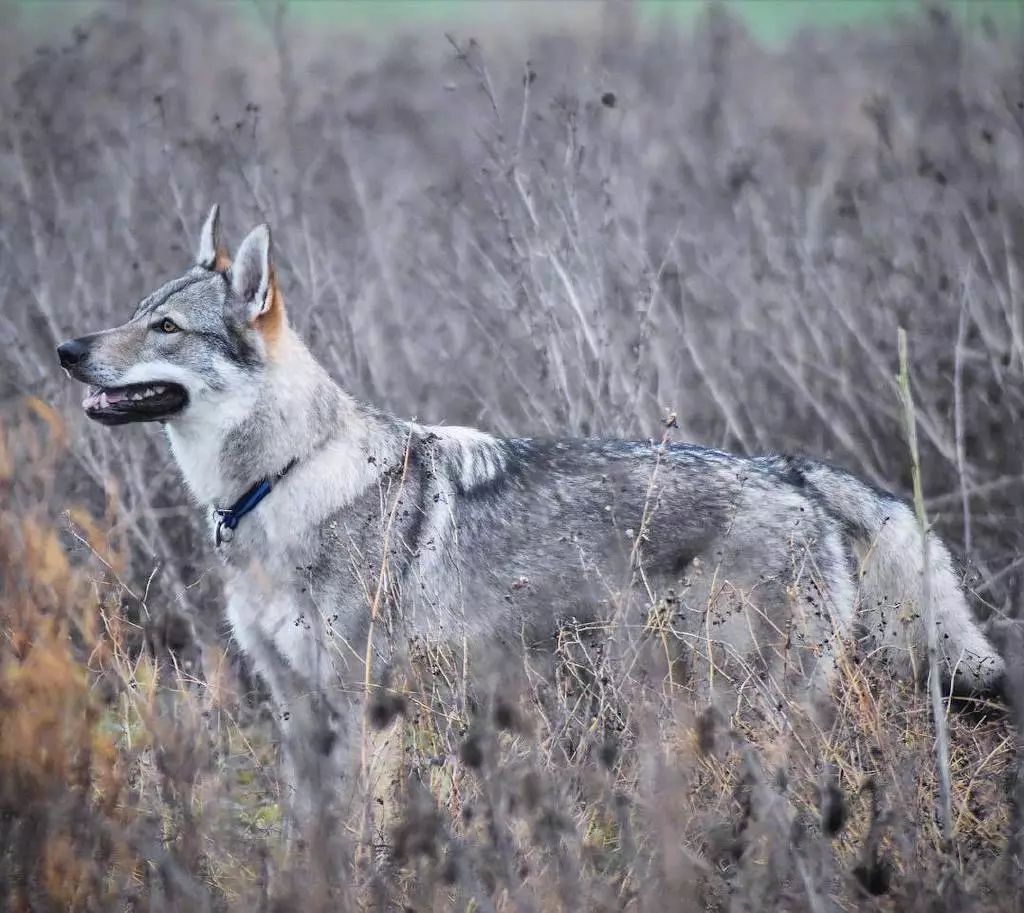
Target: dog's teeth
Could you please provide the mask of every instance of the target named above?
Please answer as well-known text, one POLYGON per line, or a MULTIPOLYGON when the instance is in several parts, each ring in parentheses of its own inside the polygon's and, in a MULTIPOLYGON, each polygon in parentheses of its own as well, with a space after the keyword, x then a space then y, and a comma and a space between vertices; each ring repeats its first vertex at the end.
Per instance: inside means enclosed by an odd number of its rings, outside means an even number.
POLYGON ((101 392, 98 399, 98 406, 101 408, 108 408, 110 404, 109 403, 107 396, 105 392, 101 392))
POLYGON ((155 388, 155 393, 160 394, 164 392, 166 386, 158 385, 155 388))
POLYGON ((131 395, 131 399, 134 401, 137 401, 142 399, 144 394, 138 393, 131 395))

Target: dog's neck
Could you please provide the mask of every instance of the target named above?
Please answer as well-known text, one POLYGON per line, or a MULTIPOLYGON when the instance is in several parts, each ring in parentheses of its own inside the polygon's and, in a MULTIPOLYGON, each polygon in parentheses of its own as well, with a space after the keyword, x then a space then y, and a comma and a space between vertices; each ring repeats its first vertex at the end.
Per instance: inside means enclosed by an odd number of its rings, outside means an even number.
POLYGON ((363 438, 371 418, 337 386, 294 332, 288 328, 276 346, 275 356, 252 382, 244 396, 232 395, 231 400, 218 400, 213 393, 209 401, 168 426, 168 436, 174 456, 194 497, 202 504, 226 508, 255 483, 275 476, 293 461, 299 464, 341 430, 363 438))

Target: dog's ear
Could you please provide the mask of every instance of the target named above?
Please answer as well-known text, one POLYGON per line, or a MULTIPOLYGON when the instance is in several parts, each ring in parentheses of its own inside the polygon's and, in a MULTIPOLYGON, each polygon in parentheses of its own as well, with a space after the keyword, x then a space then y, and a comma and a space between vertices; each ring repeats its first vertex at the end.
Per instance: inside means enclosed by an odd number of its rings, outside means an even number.
POLYGON ((274 303, 273 274, 271 259, 271 238, 270 229, 267 224, 261 224, 252 230, 241 244, 229 271, 229 275, 233 291, 245 306, 247 319, 254 321, 267 313, 274 303))
POLYGON ((230 264, 230 259, 221 237, 219 205, 214 204, 211 208, 202 229, 196 256, 197 265, 205 269, 220 271, 226 270, 230 264))

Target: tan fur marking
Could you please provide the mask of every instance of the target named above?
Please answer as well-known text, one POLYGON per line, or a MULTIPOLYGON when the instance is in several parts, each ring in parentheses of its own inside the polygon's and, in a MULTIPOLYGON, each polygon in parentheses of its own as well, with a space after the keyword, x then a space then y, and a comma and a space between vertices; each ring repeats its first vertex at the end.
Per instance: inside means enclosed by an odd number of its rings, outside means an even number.
POLYGON ((231 265, 231 259, 225 247, 219 247, 217 251, 213 268, 218 272, 226 272, 231 265))
POLYGON ((283 298, 277 285, 275 272, 271 270, 268 292, 267 293, 269 301, 267 309, 257 317, 254 324, 256 328, 263 336, 269 353, 273 356, 285 327, 285 318, 283 298))

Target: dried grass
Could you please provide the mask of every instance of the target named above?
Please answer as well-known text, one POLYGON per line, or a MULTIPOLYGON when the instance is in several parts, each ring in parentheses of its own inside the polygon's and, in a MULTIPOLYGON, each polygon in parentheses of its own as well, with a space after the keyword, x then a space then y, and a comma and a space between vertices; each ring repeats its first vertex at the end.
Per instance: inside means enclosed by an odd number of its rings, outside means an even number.
POLYGON ((51 352, 61 338, 111 323, 159 279, 180 269, 209 200, 219 199, 238 238, 248 223, 269 216, 279 231, 281 280, 293 318, 348 389, 404 414, 520 432, 661 435, 670 406, 685 437, 738 450, 799 449, 826 456, 904 492, 911 482, 895 375, 897 325, 907 326, 927 514, 967 557, 979 612, 1012 630, 1021 591, 1024 322, 1019 253, 1023 237, 1021 35, 989 28, 966 34, 939 10, 885 31, 799 37, 787 53, 766 52, 717 12, 691 36, 645 30, 611 6, 597 31, 490 38, 484 47, 461 34, 370 42, 308 34, 280 17, 246 30, 220 6, 108 8, 60 50, 4 54, 0 115, 0 313, 6 344, 0 368, 0 907, 13 910, 651 910, 1018 909, 1020 889, 1017 735, 1001 705, 948 705, 953 847, 938 826, 929 699, 849 649, 835 686, 836 721, 824 731, 792 704, 725 717, 695 696, 664 606, 622 619, 623 649, 603 649, 600 630, 565 629, 555 664, 509 662, 469 688, 463 654, 418 644, 402 677, 369 701, 369 720, 401 749, 394 807, 368 802, 306 849, 285 847, 274 721, 263 691, 224 639, 213 563, 157 434, 87 427, 51 352))

